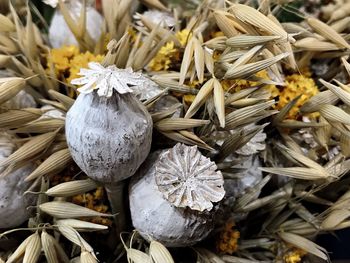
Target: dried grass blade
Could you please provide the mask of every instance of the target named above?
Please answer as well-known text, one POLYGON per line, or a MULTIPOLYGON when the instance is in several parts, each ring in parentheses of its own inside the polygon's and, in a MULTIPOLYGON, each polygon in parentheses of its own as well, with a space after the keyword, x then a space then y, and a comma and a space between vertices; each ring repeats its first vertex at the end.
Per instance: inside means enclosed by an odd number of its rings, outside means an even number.
POLYGON ((26 124, 21 127, 17 129, 13 130, 13 132, 18 133, 45 133, 55 131, 55 130, 63 128, 65 124, 65 121, 61 119, 42 119, 40 120, 36 120, 26 124))
POLYGON ((326 87, 330 90, 337 96, 346 104, 349 106, 350 106, 350 93, 347 92, 342 89, 341 88, 334 85, 322 79, 318 80, 326 87))
POLYGON ((91 231, 104 230, 108 229, 108 226, 97 224, 85 221, 74 219, 60 219, 62 220, 57 220, 57 223, 61 225, 66 225, 71 227, 77 230, 78 231, 91 231))
POLYGON ((41 234, 41 240, 42 246, 47 262, 48 263, 59 263, 59 262, 55 248, 54 242, 53 241, 54 239, 55 238, 50 235, 44 230, 43 231, 41 234))
POLYGON ((271 100, 272 101, 265 102, 251 106, 236 110, 226 115, 226 128, 231 129, 232 129, 240 125, 245 122, 249 118, 261 113, 266 109, 274 105, 275 101, 271 100))
POLYGON ((0 114, 0 128, 7 129, 12 129, 29 122, 39 118, 43 112, 39 109, 33 108, 23 108, 25 109, 14 110, 10 110, 4 113, 0 114))
POLYGON ((209 146, 197 136, 194 134, 190 132, 183 130, 182 131, 176 132, 162 132, 163 135, 175 141, 180 142, 191 145, 196 145, 200 148, 205 149, 211 151, 215 150, 209 146))
POLYGON ((18 262, 20 258, 24 255, 26 248, 31 240, 32 240, 32 235, 28 237, 17 247, 17 248, 13 253, 7 260, 6 263, 13 263, 18 262))
POLYGON ((98 261, 95 256, 91 253, 86 251, 82 251, 80 257, 80 263, 97 263, 98 261))
POLYGON ((158 112, 151 114, 153 122, 154 123, 155 123, 163 119, 172 115, 179 109, 183 106, 182 105, 181 103, 177 103, 168 108, 167 110, 158 112))
POLYGON ((194 57, 195 67, 196 71, 199 82, 200 83, 202 83, 204 80, 204 72, 205 60, 205 56, 204 51, 198 39, 194 37, 193 38, 194 57))
POLYGON ((210 74, 214 75, 214 60, 211 54, 205 49, 204 50, 204 59, 205 65, 207 69, 210 74))
POLYGON ((58 228, 61 234, 73 243, 77 245, 83 249, 89 252, 93 252, 93 248, 87 243, 75 229, 71 227, 66 225, 58 224, 58 228))
POLYGON ((239 35, 229 38, 226 42, 227 46, 229 46, 233 48, 243 48, 264 44, 268 42, 277 40, 281 39, 281 36, 259 36, 243 35, 239 35))
POLYGON ((139 250, 132 248, 126 248, 127 258, 129 263, 151 263, 153 262, 150 256, 147 254, 139 250))
POLYGON ((155 263, 175 263, 170 253, 164 245, 163 245, 159 242, 152 240, 150 244, 150 249, 149 251, 150 255, 155 263))
POLYGON ((242 99, 248 96, 252 93, 258 89, 258 87, 250 87, 241 90, 231 95, 227 98, 225 103, 226 105, 230 104, 235 101, 242 99))
POLYGON ((138 70, 141 69, 145 59, 146 59, 146 56, 152 48, 152 44, 156 36, 159 26, 159 24, 157 27, 153 29, 149 35, 145 38, 142 45, 141 46, 135 53, 133 64, 133 68, 134 70, 138 70))
POLYGON ((327 179, 327 177, 323 174, 321 174, 319 170, 311 168, 295 167, 276 168, 270 167, 272 168, 265 167, 263 168, 258 168, 261 170, 265 172, 286 176, 298 179, 307 180, 312 180, 327 179))
POLYGON ((321 41, 313 37, 307 37, 297 41, 294 43, 294 47, 305 50, 312 51, 319 51, 317 52, 328 51, 338 50, 341 48, 340 47, 334 44, 329 42, 321 41))
POLYGON ((273 35, 279 36, 281 37, 281 41, 294 41, 294 39, 289 36, 285 30, 277 25, 267 17, 254 8, 241 4, 232 4, 229 9, 233 14, 236 18, 245 23, 251 24, 259 29, 264 31, 273 35))
POLYGON ((342 57, 341 60, 349 76, 350 76, 350 65, 344 57, 342 57))
POLYGON ((320 114, 326 119, 329 121, 334 122, 339 122, 348 125, 350 125, 350 115, 338 107, 333 105, 321 105, 319 109, 320 114))
POLYGON ((323 259, 323 260, 327 260, 328 258, 325 249, 321 247, 309 240, 303 237, 290 233, 284 232, 280 232, 279 235, 284 241, 291 244, 296 247, 301 249, 316 256, 323 259))
POLYGON ((350 47, 350 46, 343 37, 339 34, 331 27, 318 19, 314 18, 309 18, 308 17, 307 22, 313 30, 321 35, 330 41, 336 44, 341 47, 349 49, 350 47))
POLYGON ((194 100, 186 113, 184 118, 190 118, 198 111, 201 106, 205 103, 206 99, 212 91, 214 87, 214 79, 210 79, 202 86, 194 100))
POLYGON ((98 186, 93 180, 89 179, 84 179, 86 180, 76 180, 68 182, 61 183, 53 187, 52 187, 45 192, 48 196, 61 197, 67 197, 82 194, 88 192, 97 188, 98 186))
POLYGON ((273 125, 277 125, 282 122, 285 117, 288 113, 295 105, 301 96, 302 95, 299 95, 282 108, 278 114, 277 114, 273 120, 273 125))
POLYGON ((63 94, 52 89, 47 92, 52 96, 52 97, 56 99, 60 102, 62 103, 62 104, 65 108, 68 111, 73 104, 74 104, 75 100, 63 94))
POLYGON ((342 154, 346 157, 349 157, 350 155, 350 137, 347 135, 343 133, 341 133, 340 136, 340 145, 342 154))
POLYGON ((0 86, 0 105, 12 98, 20 91, 25 87, 25 83, 26 83, 25 79, 17 77, 12 77, 10 78, 4 78, 0 86))
POLYGON ((40 236, 38 232, 37 232, 32 235, 31 234, 31 239, 28 243, 25 250, 25 254, 23 259, 23 263, 36 263, 38 260, 40 255, 41 249, 41 241, 40 236))
POLYGON ((260 61, 243 65, 237 67, 233 67, 229 68, 224 77, 226 79, 245 78, 249 77, 254 74, 273 65, 274 64, 283 59, 289 55, 288 53, 283 53, 271 58, 270 58, 260 61))
POLYGON ((155 123, 155 127, 159 130, 163 132, 179 130, 184 130, 193 128, 208 124, 211 122, 209 120, 189 119, 181 118, 167 118, 155 123))
POLYGON ((22 146, 16 151, 12 154, 6 159, 0 162, 0 166, 7 166, 11 164, 12 165, 24 160, 32 158, 36 156, 40 153, 42 152, 49 147, 55 138, 57 133, 58 132, 51 132, 45 134, 34 137, 29 141, 22 146))
POLYGON ((233 63, 230 67, 234 68, 235 67, 241 66, 249 62, 253 57, 257 55, 257 53, 261 50, 263 46, 259 45, 258 45, 256 46, 255 46, 248 51, 233 63))
POLYGON ((235 28, 233 21, 226 16, 221 12, 214 12, 213 14, 216 21, 216 23, 219 28, 224 34, 227 37, 232 37, 238 34, 237 30, 235 28))
POLYGON ((12 21, 7 17, 5 15, 1 14, 0 15, 0 32, 11 32, 15 31, 16 28, 12 21))
POLYGON ((45 203, 39 205, 40 210, 56 218, 61 219, 75 218, 84 217, 98 217, 100 216, 105 217, 109 217, 113 215, 111 215, 98 212, 85 207, 80 206, 69 202, 59 201, 54 201, 45 203))
POLYGON ((320 173, 326 175, 328 174, 326 170, 321 165, 316 162, 305 156, 301 153, 297 151, 292 150, 284 146, 283 144, 277 143, 276 146, 282 151, 288 154, 289 154, 290 157, 294 159, 298 162, 310 168, 312 168, 320 171, 320 173))
POLYGON ((185 79, 191 63, 192 61, 193 56, 194 52, 194 38, 191 38, 187 43, 186 48, 185 48, 183 57, 180 69, 180 76, 179 83, 180 85, 184 84, 185 79))
POLYGON ((324 220, 321 225, 321 228, 325 230, 331 230, 335 229, 337 225, 341 224, 344 220, 350 217, 350 211, 347 209, 339 209, 332 211, 324 220))
POLYGON ((335 104, 339 99, 332 91, 328 90, 321 92, 310 98, 300 109, 301 112, 305 113, 309 113, 314 112, 319 110, 322 105, 329 104, 335 104))
POLYGON ((39 52, 35 38, 34 26, 33 23, 31 13, 28 5, 27 8, 27 13, 26 32, 26 48, 27 58, 34 60, 35 60, 38 58, 39 52))
POLYGON ((350 22, 350 17, 346 17, 330 25, 332 29, 333 28, 337 33, 340 33, 346 30, 347 29, 350 22))
POLYGON ((214 85, 213 83, 214 89, 214 102, 216 113, 218 117, 220 125, 220 127, 224 128, 225 126, 225 98, 224 91, 220 83, 217 79, 214 79, 214 85))

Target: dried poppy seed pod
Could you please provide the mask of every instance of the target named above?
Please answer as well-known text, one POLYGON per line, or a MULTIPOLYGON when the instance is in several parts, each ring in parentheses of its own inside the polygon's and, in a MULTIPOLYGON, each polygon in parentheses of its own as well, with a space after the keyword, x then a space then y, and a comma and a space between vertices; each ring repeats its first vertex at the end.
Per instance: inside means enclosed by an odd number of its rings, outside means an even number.
MULTIPOLYGON (((5 228, 15 227, 21 224, 27 220, 29 216, 27 208, 31 203, 31 199, 23 193, 28 190, 30 183, 23 181, 34 169, 33 165, 29 164, 22 167, 18 169, 13 171, 9 174, 4 177, 0 177, 0 229, 5 228)), ((7 158, 11 154, 15 151, 16 148, 12 141, 12 139, 9 135, 4 132, 0 132, 0 161, 7 158)), ((0 165, 0 175, 4 170, 0 165)))
POLYGON ((213 228, 213 220, 214 212, 209 212, 213 206, 211 202, 217 202, 221 200, 225 193, 223 189, 223 178, 220 172, 216 172, 216 165, 207 158, 200 154, 197 147, 189 147, 178 143, 174 148, 160 152, 153 153, 140 168, 138 174, 132 179, 129 190, 129 195, 131 215, 133 224, 143 237, 149 240, 153 239, 159 241, 167 246, 174 247, 188 246, 193 245, 207 237, 213 228))
MULTIPOLYGON (((79 167, 92 179, 102 183, 105 187, 114 213, 119 213, 118 217, 122 217, 122 200, 123 194, 121 182, 134 174, 145 159, 150 151, 152 136, 152 119, 146 109, 134 95, 129 92, 133 92, 131 85, 142 85, 146 78, 141 75, 128 70, 119 69, 114 66, 104 67, 97 63, 89 63, 90 70, 82 69, 80 74, 85 76, 72 81, 73 84, 84 85, 78 89, 81 93, 66 115, 66 139, 73 158, 79 167)), ((136 86, 136 90, 141 88, 136 86)))

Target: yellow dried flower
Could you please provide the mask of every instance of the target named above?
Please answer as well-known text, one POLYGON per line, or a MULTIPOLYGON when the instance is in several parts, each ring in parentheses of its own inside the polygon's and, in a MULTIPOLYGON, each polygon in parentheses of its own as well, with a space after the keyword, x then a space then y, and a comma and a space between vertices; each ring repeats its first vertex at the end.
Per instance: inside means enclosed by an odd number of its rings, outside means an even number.
POLYGON ((79 48, 76 46, 73 45, 69 46, 64 46, 60 48, 56 49, 51 49, 50 54, 47 59, 47 67, 51 69, 51 65, 54 65, 56 74, 58 76, 66 71, 70 66, 70 61, 75 55, 79 54, 79 48))
POLYGON ((64 79, 70 80, 77 77, 76 73, 77 74, 82 67, 87 67, 87 64, 92 61, 97 62, 101 62, 104 56, 100 55, 96 55, 89 53, 91 52, 80 53, 78 46, 70 45, 72 46, 63 46, 60 48, 55 49, 51 49, 50 54, 47 58, 47 67, 48 71, 54 65, 55 72, 58 78, 63 80, 64 79))
MULTIPOLYGON (((242 80, 232 80, 226 79, 221 81, 221 84, 223 88, 226 92, 234 93, 239 91, 245 88, 251 87, 259 85, 259 83, 257 82, 245 80, 241 79, 242 80)), ((279 95, 279 91, 277 87, 274 85, 265 85, 263 88, 269 91, 271 95, 271 99, 279 95)), ((266 70, 262 70, 256 74, 256 76, 262 78, 266 79, 270 79, 266 70)))
POLYGON ((188 40, 191 35, 192 34, 190 30, 186 29, 182 29, 184 30, 178 31, 175 35, 175 36, 179 41, 183 47, 185 46, 188 40))
POLYGON ((240 237, 240 233, 239 231, 234 229, 235 223, 231 221, 230 221, 225 224, 225 226, 220 235, 217 244, 217 248, 218 252, 228 254, 232 254, 237 250, 238 246, 238 240, 240 237))
MULTIPOLYGON (((72 197, 72 202, 79 205, 84 206, 95 211, 103 213, 107 213, 109 209, 107 205, 105 205, 106 198, 105 195, 104 191, 102 187, 98 187, 97 189, 92 192, 84 194, 79 195, 72 197)), ((96 217, 98 218, 88 219, 88 221, 95 223, 111 226, 112 225, 112 221, 110 219, 106 218, 96 217)))
POLYGON ((172 62, 172 59, 177 55, 175 54, 179 51, 174 47, 174 42, 170 42, 166 43, 158 52, 154 58, 153 58, 149 64, 150 69, 154 71, 156 71, 167 70, 170 66, 172 62))
POLYGON ((286 118, 291 119, 295 119, 298 117, 299 109, 304 103, 319 92, 317 86, 312 78, 297 74, 293 74, 286 77, 285 83, 286 85, 282 90, 279 95, 279 101, 277 105, 276 104, 276 109, 280 110, 281 109, 292 100, 298 96, 301 95, 300 99, 298 100, 296 104, 289 112, 286 118))
POLYGON ((103 56, 101 55, 97 55, 91 54, 88 50, 87 52, 78 54, 73 57, 70 61, 69 74, 69 78, 68 76, 67 81, 69 84, 71 80, 79 77, 78 74, 79 73, 81 68, 87 68, 89 62, 100 62, 103 60, 103 56))
POLYGON ((292 250, 286 253, 283 258, 284 262, 285 263, 297 263, 301 262, 303 256, 306 255, 306 252, 300 249, 295 248, 295 249, 292 250))

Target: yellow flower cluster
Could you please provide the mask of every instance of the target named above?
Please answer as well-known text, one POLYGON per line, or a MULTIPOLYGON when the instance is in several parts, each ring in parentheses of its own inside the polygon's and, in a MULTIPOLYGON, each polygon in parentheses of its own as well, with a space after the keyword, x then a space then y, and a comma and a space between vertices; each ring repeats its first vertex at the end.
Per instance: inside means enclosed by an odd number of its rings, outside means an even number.
MULTIPOLYGON (((104 191, 102 187, 98 187, 96 190, 90 193, 83 194, 75 196, 72 198, 72 202, 78 205, 84 206, 90 209, 94 210, 98 212, 104 213, 108 212, 108 206, 104 204, 104 200, 106 199, 104 191)), ((112 221, 110 219, 99 217, 97 217, 90 220, 92 223, 96 223, 110 226, 112 225, 112 221)))
POLYGON ((88 51, 84 53, 80 53, 78 46, 70 45, 72 46, 63 46, 60 48, 50 50, 50 54, 47 58, 47 70, 50 71, 52 66, 58 79, 65 80, 69 82, 73 79, 79 77, 77 74, 80 70, 80 68, 86 68, 89 62, 101 62, 104 56, 100 55, 95 55, 89 52, 88 51))
POLYGON ((319 92, 317 87, 313 79, 309 77, 302 75, 297 74, 293 74, 286 77, 285 83, 286 85, 279 94, 279 101, 277 105, 276 104, 276 109, 280 110, 292 100, 298 96, 301 95, 301 96, 293 108, 289 112, 286 118, 291 119, 296 119, 298 116, 300 107, 306 102, 313 96, 319 92))
POLYGON ((238 240, 240 237, 240 233, 239 231, 234 229, 235 224, 230 221, 226 223, 224 228, 219 237, 219 239, 217 243, 217 248, 218 252, 228 254, 233 254, 236 250, 237 252, 238 244, 238 240))
POLYGON ((297 263, 301 262, 303 256, 306 255, 306 252, 300 249, 293 249, 293 250, 286 253, 283 258, 284 262, 285 263, 297 263))
MULTIPOLYGON (((257 82, 245 80, 241 79, 242 80, 228 80, 226 79, 220 82, 224 90, 232 93, 237 92, 245 88, 251 87, 259 85, 259 83, 257 82)), ((265 89, 269 90, 271 94, 271 97, 276 97, 279 93, 279 92, 278 88, 274 85, 265 85, 264 88, 265 89)), ((266 70, 262 70, 256 74, 256 76, 265 79, 270 79, 266 70)))
MULTIPOLYGON (((170 41, 171 42, 167 42, 163 47, 162 46, 154 58, 150 61, 149 66, 149 68, 153 71, 160 71, 169 69, 170 65, 179 60, 179 49, 176 48, 174 42, 170 41)), ((190 34, 190 31, 186 29, 176 32, 175 36, 179 41, 182 46, 183 48, 187 42, 188 38, 190 34)))

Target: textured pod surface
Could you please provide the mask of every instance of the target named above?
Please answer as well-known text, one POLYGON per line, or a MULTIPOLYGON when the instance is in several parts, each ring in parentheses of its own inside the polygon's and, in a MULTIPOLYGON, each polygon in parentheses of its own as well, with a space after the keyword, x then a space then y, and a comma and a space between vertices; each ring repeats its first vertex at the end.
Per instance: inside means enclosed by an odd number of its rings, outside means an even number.
MULTIPOLYGON (((62 14, 57 10, 54 14, 49 29, 49 39, 51 44, 53 48, 59 48, 65 45, 78 45, 78 44, 73 34, 66 23, 64 18, 62 14)), ((101 30, 103 23, 103 19, 101 15, 93 8, 88 7, 86 11, 86 21, 88 32, 93 39, 97 41, 101 34, 101 30)), ((80 1, 70 1, 68 8, 70 9, 70 13, 73 18, 77 20, 79 16, 82 6, 80 1)))
POLYGON ((150 156, 141 167, 131 182, 129 190, 129 196, 132 221, 135 228, 139 231, 142 236, 148 240, 154 239, 169 247, 180 247, 193 245, 207 237, 211 230, 213 229, 212 218, 209 214, 176 207, 166 200, 163 195, 159 190, 155 180, 156 166, 159 161, 159 152, 157 152, 150 155, 150 156))
POLYGON ((257 168, 263 165, 261 163, 258 156, 253 155, 238 165, 234 166, 234 168, 243 169, 243 170, 240 174, 239 178, 231 179, 225 179, 224 186, 226 193, 226 197, 232 197, 239 198, 245 193, 247 189, 253 188, 256 184, 262 180, 262 171, 257 168))
POLYGON ((76 101, 67 114, 66 123, 66 132, 67 142, 74 160, 83 171, 96 181, 107 183, 117 182, 129 177, 135 173, 140 165, 146 158, 150 150, 152 138, 152 120, 149 114, 142 104, 131 94, 125 94, 121 95, 115 92, 112 97, 108 98, 104 97, 99 97, 96 92, 86 94, 80 94, 76 101))
MULTIPOLYGON (((0 228, 8 228, 17 226, 21 224, 27 220, 29 216, 28 212, 26 208, 30 205, 32 200, 27 196, 23 196, 24 192, 27 190, 31 183, 24 182, 25 177, 29 175, 34 169, 34 167, 31 163, 12 172, 4 177, 0 177, 0 228)), ((11 137, 6 134, 3 131, 0 135, 0 161, 7 158, 16 148, 14 144, 11 141, 11 137)), ((4 169, 0 166, 0 175, 4 169)))
POLYGON ((156 182, 160 191, 161 191, 166 199, 177 207, 188 207, 193 210, 203 211, 206 210, 210 211, 213 207, 212 202, 219 202, 224 197, 225 193, 223 185, 224 183, 223 177, 220 171, 217 171, 217 165, 208 158, 202 155, 196 146, 191 147, 178 143, 172 148, 162 153, 159 161, 156 166, 156 182))

